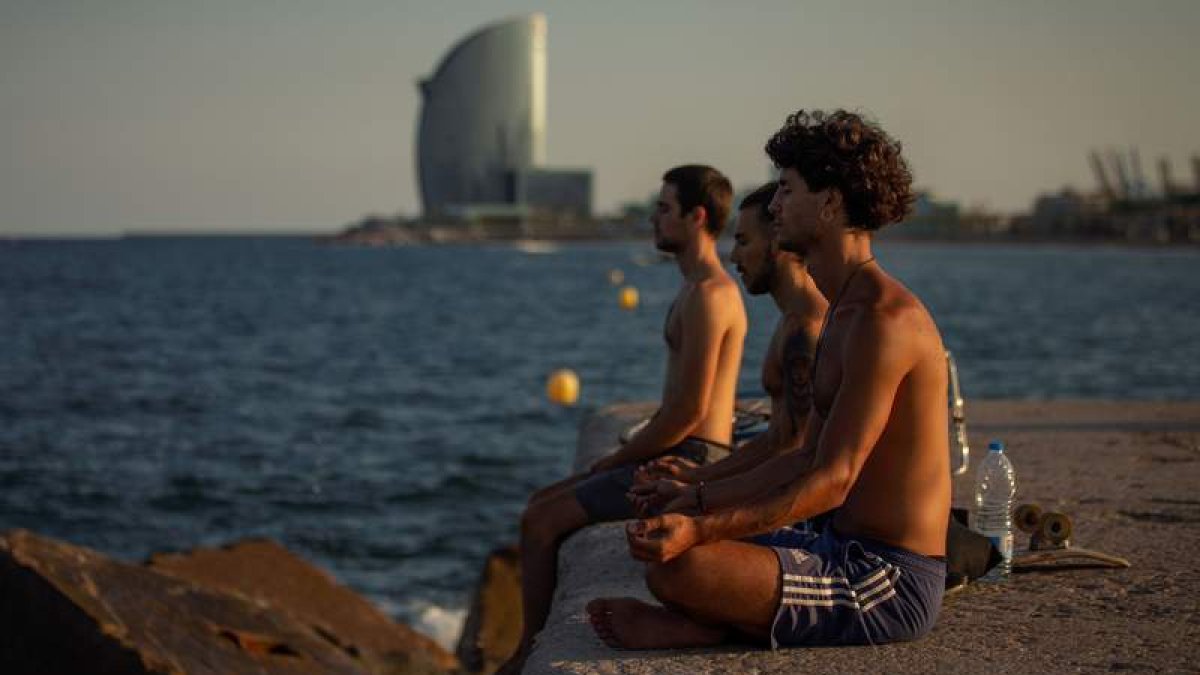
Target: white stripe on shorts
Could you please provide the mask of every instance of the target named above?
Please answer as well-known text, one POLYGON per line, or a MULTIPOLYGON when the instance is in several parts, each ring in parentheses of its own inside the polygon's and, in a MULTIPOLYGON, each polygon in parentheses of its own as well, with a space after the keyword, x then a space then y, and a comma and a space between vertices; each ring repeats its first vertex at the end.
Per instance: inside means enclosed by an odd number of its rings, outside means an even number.
POLYGON ((877 605, 897 595, 894 587, 886 593, 863 605, 861 611, 865 612, 873 608, 877 605))
POLYGON ((885 565, 869 577, 856 583, 852 587, 857 591, 875 583, 878 580, 888 574, 891 565, 885 565))
POLYGON ((858 601, 864 604, 864 610, 872 598, 886 591, 890 591, 894 592, 894 587, 893 585, 898 578, 898 573, 889 578, 881 579, 878 583, 858 596, 858 601))
POLYGON ((840 584, 845 586, 849 586, 848 580, 844 577, 822 577, 786 574, 783 575, 783 581, 788 582, 794 582, 818 584, 840 584))
POLYGON ((853 598, 856 594, 853 590, 842 588, 809 588, 788 586, 784 586, 781 591, 785 594, 807 595, 821 597, 831 597, 837 595, 853 598))
POLYGON ((816 588, 784 585, 782 589, 781 605, 792 605, 818 607, 846 606, 865 612, 896 595, 894 584, 900 576, 900 570, 889 565, 887 569, 882 569, 865 580, 855 584, 855 588, 842 588, 831 584, 823 588, 816 588))
POLYGON ((819 600, 815 599, 795 598, 785 597, 781 599, 781 605, 794 605, 816 607, 824 607, 843 606, 858 610, 859 605, 852 600, 834 599, 819 600))

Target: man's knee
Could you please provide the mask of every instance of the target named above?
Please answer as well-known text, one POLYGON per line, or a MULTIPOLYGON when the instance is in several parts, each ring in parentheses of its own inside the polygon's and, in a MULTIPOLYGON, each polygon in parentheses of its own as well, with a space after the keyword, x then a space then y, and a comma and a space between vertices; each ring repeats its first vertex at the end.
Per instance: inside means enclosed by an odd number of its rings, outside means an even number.
POLYGON ((571 477, 548 485, 536 490, 529 498, 526 503, 527 507, 531 506, 538 502, 563 495, 574 491, 571 489, 577 481, 577 477, 571 477))
POLYGON ((565 495, 560 499, 545 500, 530 504, 523 513, 521 519, 521 530, 522 538, 530 543, 546 545, 552 543, 581 526, 571 518, 572 511, 569 504, 565 503, 565 499, 573 499, 573 495, 565 495))
POLYGON ((560 481, 538 489, 531 495, 527 502, 528 505, 532 505, 550 496, 562 488, 562 484, 560 481))
POLYGON ((548 526, 546 509, 540 504, 532 501, 525 509, 522 514, 520 524, 520 528, 522 539, 542 539, 548 526))
POLYGON ((694 548, 666 563, 651 563, 646 566, 646 582, 649 589, 656 598, 665 604, 672 605, 684 604, 685 599, 694 595, 701 581, 700 576, 703 553, 694 548))
POLYGON ((527 511, 544 498, 549 493, 550 487, 542 488, 536 491, 527 499, 525 510, 527 511))

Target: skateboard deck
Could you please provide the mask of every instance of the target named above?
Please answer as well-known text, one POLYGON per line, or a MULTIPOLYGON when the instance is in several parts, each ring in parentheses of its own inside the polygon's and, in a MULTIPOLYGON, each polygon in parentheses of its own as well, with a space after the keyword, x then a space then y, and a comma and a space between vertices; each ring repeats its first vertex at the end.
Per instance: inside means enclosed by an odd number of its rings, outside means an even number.
POLYGON ((1016 573, 1092 568, 1126 568, 1132 566, 1129 561, 1121 557, 1098 551, 1072 546, 1073 523, 1067 514, 1055 512, 1045 512, 1036 504, 1022 504, 1013 511, 1013 522, 1017 529, 1031 536, 1028 549, 1014 551, 1011 570, 1016 573))

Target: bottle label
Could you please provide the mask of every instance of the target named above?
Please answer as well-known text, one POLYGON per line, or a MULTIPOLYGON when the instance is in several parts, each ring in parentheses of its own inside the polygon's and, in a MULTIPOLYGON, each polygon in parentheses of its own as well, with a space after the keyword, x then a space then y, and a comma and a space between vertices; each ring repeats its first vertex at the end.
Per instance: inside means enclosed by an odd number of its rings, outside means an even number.
POLYGON ((1000 535, 988 535, 987 537, 995 548, 1003 557, 1006 561, 1010 561, 1012 557, 1013 538, 1011 532, 1007 532, 1000 535))

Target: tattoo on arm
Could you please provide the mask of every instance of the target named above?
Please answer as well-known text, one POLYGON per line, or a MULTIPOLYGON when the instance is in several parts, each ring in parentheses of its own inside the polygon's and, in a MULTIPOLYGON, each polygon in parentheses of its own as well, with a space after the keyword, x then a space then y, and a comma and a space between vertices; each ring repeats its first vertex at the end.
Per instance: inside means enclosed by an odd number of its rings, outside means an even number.
POLYGON ((812 369, 815 346, 804 331, 800 330, 786 340, 782 353, 785 404, 791 421, 793 434, 799 433, 803 428, 801 422, 808 414, 812 405, 813 395, 812 369))

